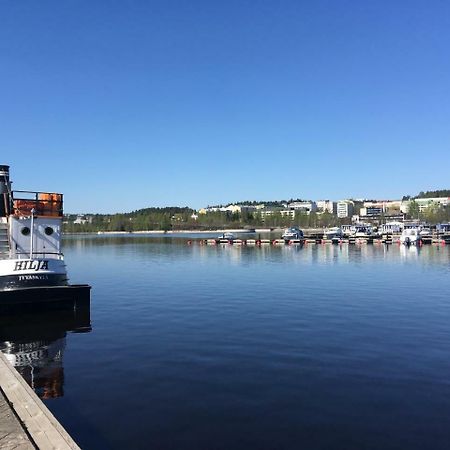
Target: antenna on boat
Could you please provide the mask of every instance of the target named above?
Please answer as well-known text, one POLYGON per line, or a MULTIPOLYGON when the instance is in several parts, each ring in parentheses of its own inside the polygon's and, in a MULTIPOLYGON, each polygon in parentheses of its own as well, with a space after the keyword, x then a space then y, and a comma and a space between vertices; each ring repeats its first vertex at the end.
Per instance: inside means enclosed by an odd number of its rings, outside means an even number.
POLYGON ((32 208, 31 211, 31 224, 30 229, 31 227, 30 240, 30 261, 33 257, 34 235, 34 216, 36 211, 35 208, 32 208))

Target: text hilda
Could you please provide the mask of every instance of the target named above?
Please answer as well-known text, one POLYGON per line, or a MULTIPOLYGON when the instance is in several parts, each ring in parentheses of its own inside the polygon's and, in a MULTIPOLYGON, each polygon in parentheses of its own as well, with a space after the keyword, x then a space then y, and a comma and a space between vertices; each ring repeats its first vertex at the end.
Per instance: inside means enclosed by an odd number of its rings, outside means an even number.
POLYGON ((16 261, 14 271, 18 271, 33 270, 35 271, 48 270, 48 260, 23 260, 19 261, 16 261))

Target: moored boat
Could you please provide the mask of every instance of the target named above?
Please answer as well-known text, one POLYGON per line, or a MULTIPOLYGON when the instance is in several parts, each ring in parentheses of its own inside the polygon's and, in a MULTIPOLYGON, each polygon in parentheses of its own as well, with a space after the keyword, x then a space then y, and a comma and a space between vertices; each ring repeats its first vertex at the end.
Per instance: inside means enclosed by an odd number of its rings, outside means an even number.
POLYGON ((370 224, 356 223, 354 227, 354 231, 352 235, 355 237, 367 237, 371 235, 372 235, 372 228, 370 224))
POLYGON ((217 238, 220 240, 233 241, 235 239, 235 235, 233 233, 229 232, 225 232, 217 238))
POLYGON ((411 245, 419 245, 421 241, 421 237, 420 230, 419 228, 405 228, 402 233, 400 237, 400 243, 408 246, 411 245))
POLYGON ((1 165, 0 170, 0 307, 21 304, 31 304, 52 303, 75 298, 85 301, 89 299, 89 285, 69 285, 66 267, 61 249, 62 220, 63 216, 63 195, 58 193, 29 191, 12 191, 9 176, 9 166, 1 165))
POLYGON ((343 233, 341 228, 339 227, 332 227, 324 230, 324 234, 323 238, 329 240, 329 239, 333 240, 336 239, 340 239, 343 237, 343 233))
POLYGON ((285 229, 282 235, 282 239, 286 241, 299 240, 303 239, 304 235, 303 236, 303 231, 298 228, 299 227, 292 227, 285 229))

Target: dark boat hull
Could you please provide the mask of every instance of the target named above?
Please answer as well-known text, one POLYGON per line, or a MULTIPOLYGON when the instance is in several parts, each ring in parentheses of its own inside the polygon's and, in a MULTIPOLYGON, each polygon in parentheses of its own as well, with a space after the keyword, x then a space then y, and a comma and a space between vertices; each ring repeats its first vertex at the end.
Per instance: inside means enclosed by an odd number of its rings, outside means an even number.
POLYGON ((59 274, 53 273, 49 274, 45 274, 31 274, 19 275, 15 274, 11 275, 4 275, 0 277, 0 292, 18 289, 38 287, 63 286, 67 285, 67 274, 59 274))
POLYGON ((19 310, 21 311, 25 309, 30 310, 55 309, 76 308, 90 307, 90 291, 91 287, 88 285, 67 285, 65 286, 41 286, 18 288, 0 291, 0 312, 13 312, 19 310))

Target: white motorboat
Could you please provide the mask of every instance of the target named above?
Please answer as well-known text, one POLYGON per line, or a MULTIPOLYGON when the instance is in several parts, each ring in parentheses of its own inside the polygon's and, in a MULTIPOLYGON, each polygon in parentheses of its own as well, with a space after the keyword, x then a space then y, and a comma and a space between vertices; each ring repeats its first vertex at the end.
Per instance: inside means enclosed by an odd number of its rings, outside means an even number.
POLYGON ((233 233, 229 232, 225 232, 221 234, 223 235, 218 236, 219 239, 224 240, 230 241, 235 239, 235 235, 233 233))
POLYGON ((325 229, 324 234, 324 239, 329 239, 333 240, 334 239, 339 239, 343 237, 343 233, 341 228, 339 227, 333 227, 325 229))
POLYGON ((406 245, 419 245, 421 241, 421 237, 420 230, 419 228, 405 228, 402 233, 400 237, 400 243, 406 245))

